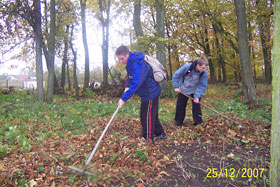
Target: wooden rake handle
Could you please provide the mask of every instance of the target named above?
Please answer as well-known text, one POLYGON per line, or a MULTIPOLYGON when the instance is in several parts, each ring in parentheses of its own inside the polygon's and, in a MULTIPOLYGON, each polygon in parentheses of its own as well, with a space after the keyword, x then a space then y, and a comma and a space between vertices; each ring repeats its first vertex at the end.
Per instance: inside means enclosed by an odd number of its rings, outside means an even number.
POLYGON ((114 118, 120 108, 118 106, 116 110, 117 111, 115 111, 110 120, 106 126, 104 130, 98 140, 94 148, 85 164, 86 165, 82 168, 85 170, 89 164, 97 150, 98 147, 105 134, 114 118))
MULTIPOLYGON (((230 121, 231 121, 236 124, 242 126, 242 124, 236 121, 221 113, 211 108, 205 104, 204 104, 200 102, 198 102, 199 104, 212 111, 229 120, 230 121)), ((192 100, 193 100, 195 99, 190 96, 185 94, 186 93, 180 92, 181 94, 191 99, 192 100)))

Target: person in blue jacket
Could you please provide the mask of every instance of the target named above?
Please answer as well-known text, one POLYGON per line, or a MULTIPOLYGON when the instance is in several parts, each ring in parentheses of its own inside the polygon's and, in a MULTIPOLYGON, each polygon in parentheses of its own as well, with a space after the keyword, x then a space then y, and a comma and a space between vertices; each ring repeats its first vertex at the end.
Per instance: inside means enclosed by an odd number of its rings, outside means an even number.
POLYGON ((134 93, 135 94, 141 97, 140 117, 142 128, 142 137, 148 140, 166 139, 167 137, 159 120, 158 116, 159 96, 161 92, 160 84, 155 81, 153 77, 153 73, 152 69, 150 65, 144 61, 145 54, 141 52, 137 52, 133 53, 125 46, 121 46, 117 48, 117 49, 115 54, 119 61, 126 65, 127 79, 124 93, 118 103, 118 107, 121 108, 129 98, 130 99, 134 93))
POLYGON ((173 88, 178 95, 176 106, 175 121, 177 126, 182 126, 184 119, 185 119, 186 109, 188 99, 185 95, 191 96, 193 98, 192 103, 192 113, 195 126, 203 122, 202 118, 201 107, 199 103, 202 95, 204 94, 207 88, 208 82, 208 74, 206 70, 208 65, 208 60, 204 57, 200 57, 199 59, 194 61, 190 63, 187 63, 177 70, 173 76, 172 80, 173 84, 173 88))

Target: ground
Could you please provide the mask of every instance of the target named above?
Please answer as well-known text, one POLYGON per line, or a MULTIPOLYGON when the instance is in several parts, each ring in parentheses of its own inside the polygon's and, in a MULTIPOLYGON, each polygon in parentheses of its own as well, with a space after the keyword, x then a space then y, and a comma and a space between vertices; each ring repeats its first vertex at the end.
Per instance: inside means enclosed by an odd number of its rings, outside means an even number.
MULTIPOLYGON (((162 106, 160 111, 162 124, 169 138, 152 143, 141 140, 141 126, 137 110, 130 105, 125 108, 117 115, 103 139, 87 170, 93 175, 82 175, 68 168, 68 166, 83 167, 92 150, 114 111, 113 105, 117 102, 102 98, 97 101, 90 99, 84 101, 76 108, 68 104, 73 101, 61 97, 60 104, 46 105, 42 108, 50 108, 54 113, 43 114, 39 112, 40 118, 36 118, 37 113, 27 114, 19 119, 11 119, 15 128, 5 129, 5 137, 2 141, 2 145, 15 145, 15 150, 8 152, 0 151, 0 173, 0 186, 63 186, 179 186, 268 186, 270 130, 271 124, 260 120, 254 115, 252 119, 246 118, 239 119, 235 114, 227 114, 231 118, 240 122, 241 126, 234 123, 217 115, 211 115, 204 110, 204 121, 201 125, 193 127, 190 115, 187 115, 183 127, 176 127, 170 115, 165 118, 167 112, 173 117, 174 99, 161 99, 162 106), (21 133, 18 129, 25 124, 28 125, 23 128, 29 132, 25 137, 32 143, 29 149, 21 149, 26 144, 20 144, 21 133), (78 114, 84 121, 76 122, 74 114, 78 114), (126 116, 128 112, 135 113, 135 116, 126 116), (103 112, 103 116, 94 116, 103 112), (87 108, 90 104, 93 108, 87 108), (12 132, 18 136, 12 136, 12 132)), ((236 103, 229 105, 220 102, 231 98, 223 97, 225 93, 218 93, 221 107, 238 107, 239 115, 244 106, 236 103)), ((210 88, 208 94, 203 101, 207 104, 215 104, 210 99, 212 93, 210 88)), ((11 112, 16 109, 10 106, 11 102, 7 102, 2 105, 11 112)), ((263 102, 264 106, 260 106, 263 111, 268 107, 263 102)), ((8 124, 9 114, 5 116, 8 124)), ((140 103, 137 99, 132 104, 140 103)))
POLYGON ((155 142, 145 142, 140 139, 140 123, 138 119, 117 119, 100 146, 99 152, 95 156, 89 169, 96 176, 90 177, 86 175, 80 176, 67 168, 68 164, 80 167, 84 164, 85 156, 91 152, 91 147, 98 138, 93 136, 94 130, 88 135, 77 135, 71 138, 64 137, 63 142, 59 136, 53 137, 53 141, 45 142, 41 145, 34 146, 32 152, 28 154, 19 151, 12 154, 4 159, 5 164, 5 168, 2 168, 2 185, 14 184, 14 180, 22 175, 19 171, 30 181, 34 180, 36 184, 49 185, 71 185, 71 179, 76 186, 107 186, 111 185, 122 186, 130 186, 134 185, 141 186, 258 186, 267 186, 269 157, 268 138, 270 125, 256 122, 250 122, 243 123, 241 128, 216 117, 213 117, 198 127, 193 127, 190 123, 181 128, 176 127, 172 123, 164 125, 168 136, 168 140, 159 140, 155 142), (261 134, 254 130, 262 128, 261 134), (10 183, 3 178, 7 177, 11 179, 10 183), (214 171, 218 172, 218 177, 214 177, 214 171), (121 132, 116 135, 115 132, 121 132), (239 169, 239 177, 237 174, 239 169))

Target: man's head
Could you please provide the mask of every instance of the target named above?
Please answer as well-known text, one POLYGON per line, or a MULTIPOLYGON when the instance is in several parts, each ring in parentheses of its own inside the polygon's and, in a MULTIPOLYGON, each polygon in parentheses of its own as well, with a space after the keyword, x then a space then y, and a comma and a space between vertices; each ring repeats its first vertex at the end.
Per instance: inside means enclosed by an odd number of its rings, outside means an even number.
POLYGON ((202 73, 202 72, 206 71, 207 67, 209 63, 206 57, 200 57, 197 61, 196 71, 198 71, 202 73))
POLYGON ((115 53, 116 57, 117 55, 118 60, 124 64, 126 64, 129 57, 129 49, 125 46, 121 45, 123 46, 118 47, 115 53))

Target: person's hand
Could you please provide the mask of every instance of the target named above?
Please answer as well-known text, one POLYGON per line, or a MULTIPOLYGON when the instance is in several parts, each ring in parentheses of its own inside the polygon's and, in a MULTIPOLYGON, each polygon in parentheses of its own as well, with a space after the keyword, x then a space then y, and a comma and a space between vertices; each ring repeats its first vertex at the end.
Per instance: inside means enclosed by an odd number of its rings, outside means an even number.
POLYGON ((179 88, 175 88, 174 91, 177 93, 181 93, 181 90, 179 88))
POLYGON ((124 93, 130 88, 128 87, 126 87, 124 91, 124 93))
POLYGON ((121 108, 123 108, 121 107, 125 104, 125 100, 124 102, 121 98, 118 102, 118 107, 121 108))
POLYGON ((195 103, 199 103, 199 99, 198 98, 194 98, 193 100, 195 103))

